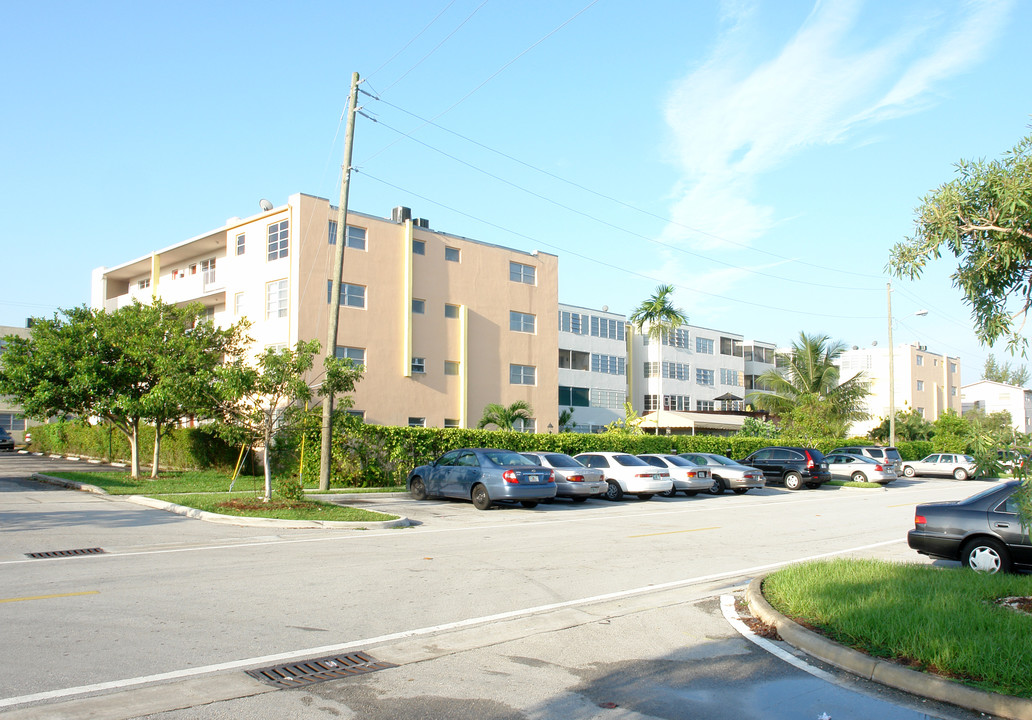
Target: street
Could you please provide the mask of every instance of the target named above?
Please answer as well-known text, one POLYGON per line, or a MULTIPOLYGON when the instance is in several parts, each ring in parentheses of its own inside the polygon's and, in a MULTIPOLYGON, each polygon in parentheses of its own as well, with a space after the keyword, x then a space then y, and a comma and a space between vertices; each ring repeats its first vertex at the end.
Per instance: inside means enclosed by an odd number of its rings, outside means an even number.
POLYGON ((792 493, 776 487, 739 495, 574 504, 560 500, 533 510, 503 507, 480 513, 468 503, 388 497, 347 498, 348 504, 410 517, 417 525, 400 530, 276 530, 206 523, 119 500, 28 482, 30 472, 91 467, 63 460, 6 454, 0 458, 0 621, 5 629, 0 711, 15 717, 281 718, 285 717, 456 718, 818 718, 969 718, 977 716, 835 674, 836 683, 803 672, 743 638, 721 615, 720 596, 740 592, 748 581, 787 562, 838 555, 929 563, 904 543, 917 502, 965 498, 984 484, 946 480, 899 480, 883 491, 829 487, 792 493), (247 677, 243 670, 360 651, 398 667, 292 690, 274 690, 247 677), (29 559, 27 553, 98 548, 103 552, 63 558, 29 559))

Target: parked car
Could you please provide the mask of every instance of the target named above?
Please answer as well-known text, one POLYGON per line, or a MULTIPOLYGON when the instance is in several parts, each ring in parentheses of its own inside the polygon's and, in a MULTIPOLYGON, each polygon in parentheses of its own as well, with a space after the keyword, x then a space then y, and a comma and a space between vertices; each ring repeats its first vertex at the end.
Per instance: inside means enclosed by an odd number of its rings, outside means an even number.
POLYGON ((478 510, 488 510, 495 502, 518 502, 526 508, 533 508, 542 500, 553 498, 557 492, 552 469, 533 465, 520 454, 508 450, 485 448, 464 448, 447 452, 431 464, 417 467, 411 471, 407 479, 407 488, 413 499, 420 500, 433 496, 470 499, 478 510))
POLYGON ((574 457, 586 466, 602 470, 607 483, 606 499, 619 500, 626 494, 635 494, 639 499, 648 500, 656 494, 670 491, 673 487, 673 483, 668 472, 655 467, 631 454, 611 452, 580 453, 574 457))
POLYGON ((884 465, 891 464, 897 475, 901 472, 902 463, 902 459, 896 447, 870 446, 846 446, 833 449, 830 454, 836 454, 843 453, 862 456, 870 458, 884 465))
POLYGON ((532 464, 553 469, 557 497, 568 497, 574 502, 584 502, 590 497, 600 497, 604 495, 608 487, 602 471, 595 468, 588 468, 571 456, 561 453, 539 452, 528 452, 520 454, 532 464))
POLYGON ((826 456, 829 471, 834 479, 844 480, 856 482, 868 482, 886 485, 896 479, 898 475, 891 464, 883 464, 869 457, 845 453, 832 453, 826 456))
POLYGON ((710 494, 719 495, 729 488, 736 494, 743 494, 752 488, 763 488, 766 484, 766 480, 762 471, 756 468, 743 465, 725 456, 711 453, 681 453, 679 456, 698 465, 705 465, 709 468, 713 482, 708 490, 710 494))
POLYGON ((0 451, 14 451, 14 440, 12 435, 4 428, 0 427, 0 451))
POLYGON ((1026 461, 1026 457, 1016 450, 997 450, 998 460, 1002 468, 1007 471, 1012 472, 1017 468, 1021 468, 1025 467, 1026 461))
POLYGON ((1013 570, 1032 571, 1032 544, 1027 529, 1023 528, 1014 494, 1021 485, 1020 481, 1012 480, 997 484, 964 500, 921 504, 916 507, 914 529, 908 532, 907 539, 909 547, 926 556, 959 561, 965 566, 981 572, 993 573, 1013 570))
POLYGON ((674 486, 668 491, 660 494, 666 497, 674 497, 678 491, 682 491, 687 496, 695 496, 701 491, 708 490, 712 485, 712 479, 709 471, 705 466, 693 463, 677 455, 669 454, 642 454, 637 456, 652 466, 667 469, 674 486))
POLYGON ((814 448, 776 446, 759 449, 740 462, 761 470, 768 482, 782 482, 787 490, 798 490, 805 486, 814 489, 829 481, 831 477, 824 455, 814 448))
POLYGON ((977 474, 977 468, 973 456, 947 453, 935 453, 917 461, 905 461, 901 470, 907 478, 919 475, 926 476, 951 476, 958 480, 965 480, 977 474))

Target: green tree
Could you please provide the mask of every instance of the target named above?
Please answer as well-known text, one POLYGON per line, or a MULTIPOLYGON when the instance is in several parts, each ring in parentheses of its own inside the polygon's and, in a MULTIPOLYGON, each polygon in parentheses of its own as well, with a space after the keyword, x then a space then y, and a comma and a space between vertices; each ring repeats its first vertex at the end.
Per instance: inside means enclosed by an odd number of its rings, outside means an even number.
POLYGON ((508 406, 492 403, 485 406, 482 417, 478 423, 478 428, 482 429, 490 425, 494 425, 500 430, 513 430, 517 420, 528 421, 532 418, 532 408, 528 402, 521 400, 516 400, 508 406))
MULTIPOLYGON (((912 408, 906 411, 902 410, 896 410, 895 432, 897 441, 910 441, 927 440, 931 438, 934 432, 934 425, 912 408)), ((882 419, 881 423, 869 432, 871 439, 881 442, 887 441, 889 436, 889 417, 882 419)))
POLYGON ((664 396, 662 388, 663 373, 662 368, 662 345, 665 339, 672 344, 672 335, 676 329, 688 323, 688 316, 681 310, 673 306, 671 299, 674 288, 671 284, 657 286, 655 293, 636 308, 629 317, 630 322, 636 327, 639 333, 645 333, 657 348, 658 383, 657 404, 657 432, 659 427, 659 411, 664 409, 664 396))
POLYGON ((966 453, 971 440, 971 429, 967 421, 950 408, 938 417, 934 423, 933 448, 935 452, 958 453, 966 453))
POLYGON ((569 431, 576 427, 577 423, 573 421, 574 411, 574 407, 570 407, 560 411, 558 421, 559 419, 559 432, 564 432, 569 431))
POLYGON ((914 279, 920 277, 926 265, 941 256, 945 249, 960 261, 951 278, 970 306, 978 338, 984 345, 992 345, 997 339, 1006 338, 1011 351, 1025 351, 1028 342, 1020 332, 1032 302, 1032 134, 1024 138, 1000 160, 959 161, 956 165, 957 177, 924 197, 917 209, 914 234, 892 248, 887 270, 898 277, 914 279))
POLYGON ((605 433, 622 436, 644 435, 644 432, 641 427, 640 419, 631 402, 628 401, 624 403, 625 418, 614 421, 606 425, 605 433))
POLYGON ((994 355, 989 354, 985 361, 981 379, 1023 387, 1029 382, 1029 369, 1023 364, 1013 368, 1009 362, 998 363, 994 355))
MULTIPOLYGON (((300 408, 311 400, 313 387, 310 373, 321 346, 317 340, 306 341, 300 340, 294 348, 268 349, 258 358, 256 366, 237 358, 219 369, 216 388, 221 402, 221 419, 229 434, 249 439, 260 438, 263 445, 264 497, 267 502, 272 496, 270 453, 277 432, 303 416, 300 408)), ((353 365, 351 361, 331 357, 324 359, 324 369, 319 386, 320 396, 332 392, 339 397, 337 408, 340 412, 352 406, 353 399, 345 394, 351 392, 362 375, 362 369, 353 365)))
POLYGON ((791 352, 784 358, 784 364, 777 369, 767 371, 758 378, 758 383, 767 390, 756 389, 747 396, 747 401, 779 418, 786 433, 793 434, 803 431, 809 434, 823 428, 822 436, 845 436, 851 423, 869 417, 865 409, 865 399, 870 393, 867 379, 861 373, 840 384, 839 368, 833 363, 847 348, 842 342, 830 342, 827 336, 811 336, 801 331, 798 341, 793 343, 791 352))
POLYGON ((741 437, 755 437, 771 439, 776 437, 780 434, 780 430, 774 422, 751 417, 747 417, 737 435, 741 437))

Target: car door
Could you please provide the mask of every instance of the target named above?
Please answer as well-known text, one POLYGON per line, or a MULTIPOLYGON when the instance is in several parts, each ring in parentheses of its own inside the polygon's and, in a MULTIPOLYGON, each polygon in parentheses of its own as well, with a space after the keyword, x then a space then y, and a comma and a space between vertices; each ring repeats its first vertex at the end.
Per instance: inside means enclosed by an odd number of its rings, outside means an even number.
POLYGON ((769 478, 780 479, 783 473, 781 467, 775 463, 775 449, 766 448, 758 451, 753 454, 742 463, 745 465, 755 467, 763 471, 765 476, 769 478))
POLYGON ((1032 542, 1028 531, 1022 525, 1016 500, 1013 494, 988 512, 988 520, 990 528, 999 534, 1002 539, 1008 544, 1013 561, 1023 565, 1032 565, 1032 542))
POLYGON ((446 453, 439 458, 430 468, 426 478, 424 479, 428 494, 433 495, 445 495, 445 489, 449 478, 449 474, 461 451, 455 450, 446 453))
POLYGON ((833 454, 826 457, 829 471, 834 479, 850 479, 852 472, 851 462, 853 463, 854 459, 846 455, 833 454))
POLYGON ((473 485, 480 480, 481 472, 481 464, 479 458, 474 452, 467 450, 459 453, 454 465, 450 469, 445 494, 451 497, 462 498, 469 498, 471 494, 473 485))

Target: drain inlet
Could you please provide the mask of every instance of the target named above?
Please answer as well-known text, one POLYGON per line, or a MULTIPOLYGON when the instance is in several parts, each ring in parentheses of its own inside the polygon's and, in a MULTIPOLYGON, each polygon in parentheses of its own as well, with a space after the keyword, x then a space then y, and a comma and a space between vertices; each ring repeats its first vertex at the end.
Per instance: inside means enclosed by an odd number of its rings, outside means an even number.
POLYGON ((58 558, 80 556, 88 555, 105 554, 103 548, 96 547, 90 548, 68 550, 41 552, 26 553, 25 555, 30 558, 37 559, 58 558))
POLYGON ((396 667, 396 664, 378 661, 362 651, 353 654, 326 657, 246 671, 248 675, 258 680, 279 688, 289 688, 305 686, 324 681, 368 673, 387 668, 396 667))

